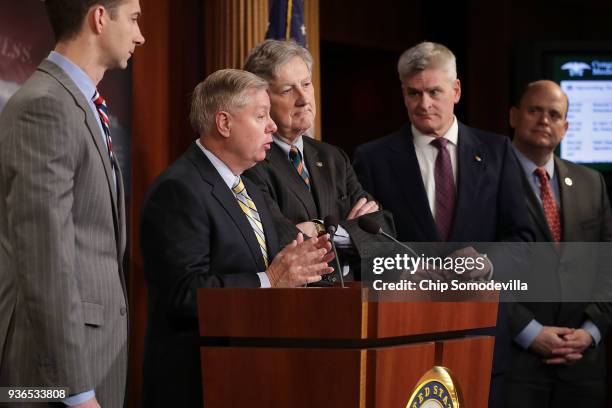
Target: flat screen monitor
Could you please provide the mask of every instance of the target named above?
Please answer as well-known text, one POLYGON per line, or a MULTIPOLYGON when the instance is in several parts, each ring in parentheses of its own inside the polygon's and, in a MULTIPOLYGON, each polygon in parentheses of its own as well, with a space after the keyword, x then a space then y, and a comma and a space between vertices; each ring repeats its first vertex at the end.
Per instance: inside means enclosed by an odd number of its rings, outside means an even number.
POLYGON ((561 158, 577 163, 584 164, 602 170, 612 170, 612 48, 607 53, 600 51, 560 51, 549 53, 546 59, 549 71, 553 80, 557 82, 568 96, 569 100, 568 120, 569 128, 564 139, 561 143, 557 152, 561 158))

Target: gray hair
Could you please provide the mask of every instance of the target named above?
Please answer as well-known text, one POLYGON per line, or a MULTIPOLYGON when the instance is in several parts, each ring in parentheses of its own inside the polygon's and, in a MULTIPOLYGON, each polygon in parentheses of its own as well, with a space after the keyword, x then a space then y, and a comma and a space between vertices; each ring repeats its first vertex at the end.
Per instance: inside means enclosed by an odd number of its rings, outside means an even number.
POLYGON ((245 62, 244 69, 257 75, 263 78, 270 83, 276 79, 279 67, 290 61, 293 57, 300 57, 307 66, 308 70, 312 73, 313 59, 309 51, 292 40, 288 41, 280 40, 266 40, 254 47, 249 53, 245 62))
POLYGON ((456 59, 454 54, 445 46, 441 44, 432 42, 422 42, 405 51, 400 57, 397 65, 400 81, 413 76, 427 69, 440 69, 447 73, 449 80, 453 81, 457 79, 456 64, 456 59))
POLYGON ((267 82, 253 74, 242 70, 232 69, 223 69, 215 72, 210 75, 202 82, 197 85, 193 92, 190 113, 190 122, 194 130, 198 135, 202 135, 212 130, 215 125, 215 114, 220 111, 226 111, 231 113, 236 110, 241 109, 249 103, 249 97, 248 92, 252 90, 267 90, 268 86, 267 82))

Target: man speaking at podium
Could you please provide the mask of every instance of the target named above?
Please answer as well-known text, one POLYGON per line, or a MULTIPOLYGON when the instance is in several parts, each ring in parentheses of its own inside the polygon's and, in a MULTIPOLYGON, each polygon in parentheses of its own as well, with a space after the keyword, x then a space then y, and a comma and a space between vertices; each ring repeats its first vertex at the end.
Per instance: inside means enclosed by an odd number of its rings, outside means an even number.
POLYGON ((190 117, 193 128, 200 136, 177 161, 158 177, 147 196, 142 214, 142 251, 149 292, 148 327, 145 346, 144 379, 145 407, 202 407, 202 401, 197 314, 197 289, 205 287, 297 287, 320 280, 322 275, 333 271, 327 264, 333 257, 327 235, 305 241, 301 235, 279 252, 277 233, 268 207, 257 187, 241 174, 263 158, 272 143, 271 135, 277 127, 270 117, 270 102, 265 81, 249 72, 228 69, 213 73, 194 89, 190 117))

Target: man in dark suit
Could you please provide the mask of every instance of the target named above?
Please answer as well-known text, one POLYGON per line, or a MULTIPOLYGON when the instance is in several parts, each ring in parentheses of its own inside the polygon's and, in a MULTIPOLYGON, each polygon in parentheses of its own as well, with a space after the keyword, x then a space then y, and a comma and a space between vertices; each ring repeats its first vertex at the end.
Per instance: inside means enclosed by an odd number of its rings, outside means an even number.
MULTIPOLYGON (((518 192, 521 186, 516 159, 508 138, 468 127, 459 122, 454 115, 454 105, 459 101, 461 94, 460 82, 457 78, 455 57, 450 50, 441 44, 425 42, 415 46, 403 53, 398 62, 398 69, 404 101, 410 121, 396 132, 358 147, 355 153, 354 167, 363 186, 387 209, 393 213, 398 237, 401 241, 442 242, 528 241, 533 239, 524 201, 518 192)), ((497 330, 496 352, 494 374, 503 372, 505 343, 510 347, 503 323, 497 330)), ((500 375, 493 378, 491 394, 493 398, 501 393, 495 389, 500 382, 500 375)))
MULTIPOLYGON (((137 21, 140 15, 139 0, 46 0, 45 7, 57 41, 55 48, 7 104, 0 117, 0 298, 0 387, 37 386, 69 388, 65 404, 78 407, 122 407, 126 388, 128 320, 124 262, 126 242, 124 194, 121 168, 113 153, 106 106, 96 88, 108 69, 125 68, 136 47, 144 42, 137 21)), ((18 407, 31 406, 26 403, 15 402, 18 407)))
POLYGON ((530 83, 522 94, 519 104, 510 110, 510 123, 514 130, 513 144, 522 169, 523 192, 536 230, 536 240, 552 244, 540 246, 534 262, 533 274, 543 273, 550 269, 555 273, 546 276, 549 287, 560 289, 558 293, 573 302, 559 303, 536 302, 514 304, 510 310, 511 333, 514 340, 512 365, 506 377, 507 407, 572 407, 579 406, 604 407, 606 393, 606 362, 603 338, 612 319, 611 305, 601 301, 611 298, 610 253, 585 242, 612 242, 612 215, 603 176, 595 171, 556 157, 553 153, 568 129, 568 98, 556 83, 544 80, 530 83), (581 242, 559 246, 560 242, 581 242))
POLYGON ((386 136, 358 147, 355 153, 354 168, 363 186, 387 209, 393 213, 398 237, 401 241, 473 241, 526 240, 531 237, 526 219, 518 211, 525 206, 515 189, 521 185, 516 173, 517 165, 508 138, 465 126, 455 118, 453 111, 461 96, 460 82, 456 75, 455 56, 441 44, 425 42, 410 49, 400 57, 398 67, 404 99, 410 121, 397 131, 386 136), (438 146, 436 141, 442 141, 445 146, 438 146))
POLYGON ((321 280, 321 275, 333 271, 326 265, 333 255, 328 254, 330 246, 326 236, 305 241, 300 234, 280 252, 277 234, 270 212, 258 188, 240 174, 264 158, 272 142, 271 134, 277 129, 269 114, 270 106, 266 82, 251 73, 238 70, 221 70, 212 74, 194 90, 191 111, 191 123, 201 137, 155 181, 146 198, 142 214, 142 251, 149 292, 149 316, 145 347, 144 380, 145 407, 202 407, 202 397, 197 320, 197 289, 204 287, 295 287, 321 280))
POLYGON ((247 172, 247 176, 252 178, 266 194, 283 242, 292 238, 299 229, 310 236, 317 236, 321 231, 321 222, 327 216, 335 216, 340 222, 339 230, 333 239, 341 251, 341 258, 349 257, 352 269, 359 269, 359 258, 353 249, 359 252, 365 242, 375 239, 357 226, 358 217, 369 213, 383 224, 386 232, 395 233, 390 215, 386 221, 379 210, 378 205, 359 183, 347 155, 337 147, 303 135, 313 127, 316 113, 316 106, 311 74, 313 60, 308 50, 291 41, 267 40, 255 47, 249 54, 245 63, 245 70, 252 72, 268 81, 270 87, 271 115, 279 128, 273 136, 274 143, 264 160, 247 172))

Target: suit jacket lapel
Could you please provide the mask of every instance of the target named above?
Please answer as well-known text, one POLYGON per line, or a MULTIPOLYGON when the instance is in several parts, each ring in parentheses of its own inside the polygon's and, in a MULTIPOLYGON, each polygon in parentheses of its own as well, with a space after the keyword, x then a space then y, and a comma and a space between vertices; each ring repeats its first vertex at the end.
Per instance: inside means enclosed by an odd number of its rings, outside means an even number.
POLYGON ((43 60, 39 67, 39 69, 49 74, 55 78, 71 93, 75 100, 76 105, 84 112, 86 118, 85 123, 93 140, 102 161, 107 180, 108 186, 111 192, 115 214, 118 219, 117 195, 108 149, 104 143, 104 136, 101 132, 97 121, 90 107, 88 102, 76 85, 63 70, 53 63, 47 60, 43 60))
POLYGON ((418 223, 425 236, 432 242, 439 241, 440 239, 434 219, 428 201, 414 145, 410 124, 406 124, 400 133, 397 142, 392 145, 392 154, 390 158, 394 173, 401 176, 396 182, 404 195, 409 208, 405 209, 416 215, 414 218, 418 223))
MULTIPOLYGON (((309 219, 317 218, 317 206, 310 191, 309 191, 301 177, 289 161, 288 158, 280 147, 273 143, 266 159, 270 164, 273 169, 277 169, 281 174, 286 183, 286 185, 297 198, 307 212, 309 219)), ((311 187, 313 183, 313 175, 309 166, 307 168, 310 173, 311 187)), ((305 144, 303 149, 307 150, 305 144)), ((308 158, 308 153, 304 155, 308 158)))
POLYGON ((336 204, 335 206, 336 194, 332 191, 334 184, 331 179, 331 171, 329 167, 330 163, 326 163, 320 160, 318 151, 313 144, 309 142, 308 137, 303 136, 304 160, 309 173, 311 184, 311 195, 314 199, 317 209, 317 213, 312 215, 310 219, 322 217, 330 214, 335 213, 336 204))
POLYGON ((481 147, 475 136, 471 133, 467 127, 458 122, 458 135, 457 158, 458 171, 457 174, 457 197, 453 221, 450 234, 449 241, 462 241, 461 237, 461 232, 468 226, 478 221, 468 216, 473 214, 477 216, 471 208, 472 203, 478 201, 478 195, 482 174, 485 168, 487 158, 483 156, 481 147))
POLYGON ((567 240, 567 237, 574 237, 579 236, 579 232, 574 230, 577 226, 577 222, 572 222, 572 217, 576 214, 575 201, 570 198, 570 194, 573 187, 573 182, 571 182, 571 175, 567 166, 562 160, 555 156, 554 159, 560 195, 560 200, 562 235, 562 239, 563 241, 567 240), (570 180, 570 185, 566 184, 566 180, 570 180))
POLYGON ((546 219, 541 205, 525 173, 521 166, 521 178, 524 192, 526 196, 528 209, 531 214, 534 221, 542 236, 544 236, 547 241, 552 241, 552 235, 546 219))
MULTIPOLYGON (((189 158, 198 170, 203 180, 212 186, 212 195, 225 210, 233 221, 249 248, 258 271, 263 271, 266 269, 263 260, 263 256, 254 232, 246 216, 239 206, 233 193, 227 186, 215 168, 206 156, 194 142, 187 152, 189 158)), ((247 188, 249 194, 251 193, 247 188)))
POLYGON ((117 183, 117 187, 115 187, 115 178, 113 175, 108 149, 104 142, 104 135, 101 134, 99 125, 87 101, 81 91, 65 72, 55 64, 47 60, 43 60, 38 69, 54 77, 74 97, 75 103, 85 114, 85 123, 92 138, 102 162, 107 181, 107 184, 111 194, 117 244, 117 251, 119 258, 119 263, 121 267, 126 245, 126 241, 124 192, 122 174, 117 163, 118 169, 116 173, 117 183))

